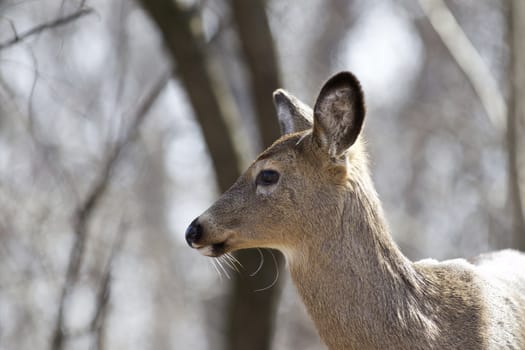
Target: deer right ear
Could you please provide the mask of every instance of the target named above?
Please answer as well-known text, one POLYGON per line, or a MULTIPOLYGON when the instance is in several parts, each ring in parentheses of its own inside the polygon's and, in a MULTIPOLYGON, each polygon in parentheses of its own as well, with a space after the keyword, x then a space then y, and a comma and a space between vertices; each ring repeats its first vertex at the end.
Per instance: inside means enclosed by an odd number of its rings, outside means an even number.
POLYGON ((335 75, 325 83, 320 92, 314 107, 314 117, 313 138, 319 146, 326 150, 331 158, 340 158, 354 144, 361 131, 365 115, 365 109, 364 96, 359 82, 355 76, 349 72, 342 72, 335 75))
POLYGON ((281 131, 281 135, 284 135, 311 129, 313 124, 313 112, 311 108, 292 95, 282 89, 278 89, 273 94, 273 100, 277 113, 281 131))

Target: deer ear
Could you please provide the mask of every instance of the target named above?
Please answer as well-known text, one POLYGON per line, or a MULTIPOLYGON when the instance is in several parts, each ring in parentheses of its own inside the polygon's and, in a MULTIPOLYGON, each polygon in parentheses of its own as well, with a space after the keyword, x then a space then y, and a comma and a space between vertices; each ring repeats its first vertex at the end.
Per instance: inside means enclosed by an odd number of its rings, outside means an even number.
POLYGON ((365 106, 363 93, 359 82, 355 76, 349 72, 340 72, 332 77, 325 83, 320 92, 314 107, 314 118, 313 137, 317 144, 328 151, 329 155, 333 158, 340 157, 353 145, 361 131, 365 115, 365 106))
POLYGON ((273 100, 277 113, 282 135, 303 131, 312 128, 313 120, 313 112, 311 108, 292 95, 282 89, 278 89, 273 94, 273 100))

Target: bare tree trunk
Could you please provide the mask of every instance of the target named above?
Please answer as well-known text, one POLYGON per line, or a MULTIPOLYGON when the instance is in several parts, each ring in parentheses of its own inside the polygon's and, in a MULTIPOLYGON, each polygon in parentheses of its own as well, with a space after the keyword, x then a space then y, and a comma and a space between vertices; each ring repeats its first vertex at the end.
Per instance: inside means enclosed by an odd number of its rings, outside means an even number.
POLYGON ((240 155, 237 151, 229 125, 236 117, 235 105, 225 89, 225 85, 220 76, 220 72, 206 53, 201 24, 199 20, 194 14, 191 8, 184 7, 172 0, 140 0, 141 4, 159 28, 167 48, 177 66, 177 73, 186 90, 197 119, 202 130, 207 147, 211 157, 220 191, 226 191, 240 175, 240 155))
MULTIPOLYGON (((278 64, 273 40, 265 10, 265 6, 263 0, 231 0, 232 11, 240 41, 242 51, 249 75, 252 99, 254 104, 255 115, 263 146, 268 148, 280 135, 279 127, 275 114, 272 98, 273 91, 281 86, 278 64)), ((273 331, 274 319, 281 288, 279 284, 263 292, 254 292, 264 283, 271 283, 276 275, 282 268, 284 259, 279 252, 274 252, 277 262, 274 267, 271 260, 262 267, 255 278, 247 276, 235 275, 233 282, 233 288, 228 307, 230 311, 225 348, 229 350, 242 350, 246 349, 265 350, 270 348, 273 331)), ((242 263, 255 269, 261 260, 260 254, 255 250, 246 250, 236 254, 242 263)))
POLYGON ((509 198, 513 212, 513 245, 514 247, 525 251, 525 219, 523 209, 523 199, 522 182, 524 179, 522 171, 525 164, 525 159, 524 155, 525 145, 523 138, 525 135, 525 101, 523 97, 525 96, 525 42, 523 38, 525 37, 525 2, 522 0, 510 0, 509 27, 509 44, 511 52, 511 63, 510 72, 511 86, 508 117, 508 125, 507 134, 509 153, 509 198))
MULTIPOLYGON (((200 34, 199 25, 196 17, 172 0, 141 0, 142 4, 161 30, 166 45, 177 66, 178 75, 185 87, 204 135, 212 159, 220 190, 226 191, 240 174, 239 168, 240 158, 236 150, 232 134, 227 122, 234 113, 231 97, 225 90, 223 81, 218 78, 219 73, 214 67, 210 57, 206 52, 203 39, 200 34)), ((271 329, 278 293, 278 289, 261 292, 254 292, 270 279, 270 283, 277 272, 271 262, 259 270, 257 278, 239 276, 234 279, 233 293, 230 297, 229 338, 227 349, 268 349, 271 342, 271 329)), ((275 113, 272 106, 271 93, 278 85, 276 61, 273 56, 270 71, 256 69, 252 76, 258 115, 268 118, 260 122, 264 143, 269 144, 279 136, 277 122, 272 117, 275 113), (261 101, 263 94, 267 101, 261 101)), ((247 251, 240 254, 243 263, 249 272, 256 270, 260 257, 257 251, 247 251)), ((272 43, 268 31, 264 40, 272 43)), ((250 58, 255 47, 250 46, 250 58)), ((268 55, 274 56, 273 47, 268 55)), ((257 62, 261 67, 268 63, 257 62)))
POLYGON ((279 126, 276 120, 274 107, 272 101, 272 94, 275 89, 281 87, 279 69, 273 40, 265 10, 264 1, 260 0, 245 1, 241 0, 232 0, 232 9, 240 40, 242 51, 245 59, 249 74, 253 99, 255 106, 258 127, 264 147, 270 146, 280 135, 279 126))

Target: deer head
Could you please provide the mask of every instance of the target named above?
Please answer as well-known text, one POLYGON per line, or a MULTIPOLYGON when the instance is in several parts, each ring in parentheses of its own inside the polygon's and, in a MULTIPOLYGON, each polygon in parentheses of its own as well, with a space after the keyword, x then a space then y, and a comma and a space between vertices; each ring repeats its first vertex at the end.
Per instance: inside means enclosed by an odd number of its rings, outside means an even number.
POLYGON ((411 262, 398 249, 391 237, 367 169, 366 158, 359 135, 363 125, 365 111, 363 94, 358 81, 351 73, 342 72, 329 79, 322 88, 312 110, 284 91, 278 89, 273 95, 283 136, 261 154, 229 190, 203 214, 192 222, 186 233, 187 243, 205 255, 214 257, 243 248, 265 247, 278 249, 285 253, 293 280, 321 336, 330 349, 489 349, 502 347, 525 348, 525 331, 523 327, 525 299, 523 295, 525 280, 521 269, 510 270, 499 266, 521 266, 525 261, 525 255, 510 251, 491 254, 481 258, 479 267, 460 259, 439 263, 432 261, 411 262), (499 268, 502 276, 495 275, 499 268))
POLYGON ((350 177, 368 176, 365 154, 358 139, 363 123, 365 114, 364 97, 358 80, 350 72, 342 72, 329 79, 323 86, 315 103, 313 110, 283 90, 277 90, 273 96, 283 136, 262 153, 228 191, 223 194, 210 208, 192 222, 186 232, 186 239, 189 245, 204 255, 214 257, 236 250, 255 247, 274 248, 282 251, 290 259, 295 251, 324 240, 337 239, 329 236, 331 225, 338 225, 347 193, 350 189, 348 181, 350 177))

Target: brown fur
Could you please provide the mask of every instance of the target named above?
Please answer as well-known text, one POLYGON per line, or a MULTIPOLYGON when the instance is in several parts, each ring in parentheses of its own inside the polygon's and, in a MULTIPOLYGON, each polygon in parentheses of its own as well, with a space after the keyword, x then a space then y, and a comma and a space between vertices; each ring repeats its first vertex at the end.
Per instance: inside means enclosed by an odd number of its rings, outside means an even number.
POLYGON ((479 257, 474 264, 461 259, 442 262, 427 260, 413 263, 403 255, 392 240, 378 199, 369 174, 363 143, 359 136, 364 116, 364 103, 358 81, 349 73, 340 73, 324 85, 313 112, 307 108, 293 109, 294 103, 285 93, 278 93, 277 106, 284 102, 286 108, 277 109, 286 134, 263 153, 219 200, 198 219, 203 229, 203 237, 191 245, 211 257, 243 248, 266 247, 280 249, 285 255, 295 284, 323 340, 332 350, 363 349, 525 349, 525 254, 513 251, 505 251, 479 257), (258 186, 254 180, 263 168, 279 171, 279 182, 270 186, 258 186), (302 112, 304 121, 297 119, 302 112))

